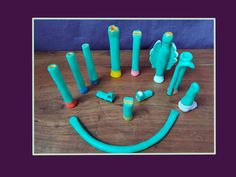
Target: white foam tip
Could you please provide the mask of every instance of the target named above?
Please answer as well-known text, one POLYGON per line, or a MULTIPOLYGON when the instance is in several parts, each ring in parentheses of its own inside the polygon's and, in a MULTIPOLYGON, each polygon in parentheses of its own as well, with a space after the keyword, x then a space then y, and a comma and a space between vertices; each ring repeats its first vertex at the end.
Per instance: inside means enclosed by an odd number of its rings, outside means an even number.
POLYGON ((138 91, 137 93, 139 96, 143 96, 143 92, 142 91, 138 91))
POLYGON ((188 112, 196 108, 197 108, 197 102, 194 101, 192 105, 188 106, 183 105, 180 100, 178 104, 179 109, 183 112, 188 112))
POLYGON ((157 76, 155 75, 153 80, 154 80, 155 83, 162 83, 164 80, 164 76, 157 76))

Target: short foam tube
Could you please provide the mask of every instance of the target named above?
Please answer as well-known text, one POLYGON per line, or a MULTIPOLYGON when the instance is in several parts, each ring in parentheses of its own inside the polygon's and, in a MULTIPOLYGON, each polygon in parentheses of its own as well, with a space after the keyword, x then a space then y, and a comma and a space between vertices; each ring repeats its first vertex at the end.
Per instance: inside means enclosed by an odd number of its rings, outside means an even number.
POLYGON ((152 90, 147 90, 143 92, 142 91, 138 91, 136 94, 136 97, 137 101, 141 102, 142 101, 151 97, 155 94, 154 93, 152 90))
POLYGON ((99 150, 106 152, 113 153, 132 153, 142 151, 152 146, 162 140, 168 133, 174 124, 177 119, 179 115, 178 111, 174 109, 173 108, 170 112, 169 116, 163 127, 155 135, 148 139, 144 141, 137 144, 131 145, 124 145, 126 146, 118 145, 113 145, 105 143, 93 137, 86 131, 77 117, 73 116, 69 118, 69 122, 70 124, 81 137, 88 143, 92 146, 99 150))

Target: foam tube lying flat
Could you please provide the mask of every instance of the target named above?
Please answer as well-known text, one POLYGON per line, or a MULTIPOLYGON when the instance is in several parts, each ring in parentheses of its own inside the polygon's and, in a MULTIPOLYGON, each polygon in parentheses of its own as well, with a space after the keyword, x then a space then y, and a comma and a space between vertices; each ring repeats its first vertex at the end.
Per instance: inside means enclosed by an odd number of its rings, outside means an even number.
POLYGON ((172 127, 177 119, 179 115, 178 111, 174 109, 172 109, 166 122, 162 128, 155 135, 148 139, 144 141, 137 144, 131 145, 121 146, 123 145, 113 145, 104 143, 98 140, 93 137, 86 131, 77 117, 73 116, 69 118, 69 122, 70 124, 81 137, 88 143, 92 146, 99 150, 106 152, 113 153, 132 153, 142 151, 152 146, 160 141, 165 137, 172 127))

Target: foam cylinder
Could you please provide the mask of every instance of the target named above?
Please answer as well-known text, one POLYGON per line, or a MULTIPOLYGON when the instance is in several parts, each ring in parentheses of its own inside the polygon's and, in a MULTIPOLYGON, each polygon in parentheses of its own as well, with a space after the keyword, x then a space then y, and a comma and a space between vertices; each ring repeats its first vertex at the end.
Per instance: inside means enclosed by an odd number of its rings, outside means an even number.
POLYGON ((118 27, 114 25, 110 25, 108 28, 108 33, 110 48, 111 67, 110 77, 117 78, 121 77, 120 60, 120 48, 119 44, 120 42, 119 40, 120 32, 118 27))
POLYGON ((99 81, 98 78, 94 63, 90 49, 90 47, 88 43, 84 43, 82 46, 83 55, 85 60, 86 66, 87 68, 90 81, 91 84, 93 85, 97 85, 99 81))
POLYGON ((185 95, 181 100, 181 103, 186 106, 191 106, 193 103, 196 96, 199 92, 200 91, 200 87, 198 83, 197 82, 193 82, 190 86, 185 95))
POLYGON ((133 112, 134 98, 130 97, 124 97, 123 102, 123 117, 124 119, 129 121, 130 120, 133 118, 133 112))
POLYGON ((70 67, 75 80, 78 88, 81 94, 87 93, 88 89, 86 86, 81 73, 78 62, 76 61, 76 57, 74 52, 69 52, 66 54, 66 58, 70 67))
POLYGON ((133 34, 133 38, 132 53, 132 62, 131 75, 134 76, 138 76, 140 73, 139 68, 139 64, 140 48, 141 44, 142 32, 139 30, 134 30, 132 36, 133 34))
POLYGON ((50 64, 52 65, 49 65, 47 69, 50 74, 50 75, 54 81, 63 99, 67 108, 72 108, 76 106, 77 105, 77 101, 73 100, 72 96, 68 88, 60 71, 58 65, 54 64, 50 64))

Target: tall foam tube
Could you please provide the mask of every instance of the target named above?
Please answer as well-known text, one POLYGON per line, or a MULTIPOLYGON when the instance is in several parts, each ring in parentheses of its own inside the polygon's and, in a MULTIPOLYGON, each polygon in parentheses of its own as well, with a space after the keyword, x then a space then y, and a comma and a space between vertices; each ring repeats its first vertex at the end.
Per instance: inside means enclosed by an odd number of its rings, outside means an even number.
POLYGON ((121 77, 120 60, 120 55, 119 38, 119 34, 120 32, 118 27, 114 25, 110 25, 108 28, 108 33, 110 48, 111 67, 110 77, 117 78, 121 77))
POLYGON ((179 115, 178 111, 174 109, 172 109, 166 122, 162 128, 155 135, 148 139, 144 141, 137 144, 124 146, 120 145, 113 145, 104 143, 96 139, 89 134, 83 127, 81 123, 78 119, 77 117, 73 116, 69 118, 69 122, 71 125, 82 138, 88 143, 92 146, 99 150, 106 152, 113 153, 132 153, 142 151, 152 146, 160 141, 165 137, 172 127, 177 119, 179 115))
POLYGON ((142 32, 139 30, 134 30, 132 36, 133 34, 133 41, 132 58, 132 62, 131 75, 134 76, 138 76, 140 74, 139 67, 139 62, 140 48, 141 44, 142 32))
MULTIPOLYGON (((179 75, 178 79, 177 79, 173 89, 174 89, 174 91, 178 90, 178 88, 180 84, 182 81, 184 75, 187 68, 185 67, 184 67, 179 71, 179 75)), ((179 62, 192 62, 193 56, 190 52, 184 52, 182 53, 181 53, 180 57, 179 62)), ((190 67, 191 66, 186 66, 189 67, 194 70, 195 66, 190 67)))
POLYGON ((72 71, 72 73, 76 82, 77 86, 78 87, 81 94, 87 93, 88 89, 86 86, 81 73, 78 62, 76 61, 76 57, 74 52, 69 52, 66 54, 66 58, 72 71))
POLYGON ((182 80, 186 70, 188 68, 194 69, 195 67, 195 66, 192 62, 192 58, 193 58, 192 54, 189 52, 184 52, 182 53, 181 53, 179 62, 176 67, 174 73, 167 90, 167 95, 171 96, 173 93, 173 89, 175 93, 176 92, 178 91, 178 88, 182 80))
POLYGON ((72 96, 68 88, 60 71, 58 65, 54 64, 52 64, 48 66, 48 72, 49 72, 57 87, 65 103, 65 106, 68 108, 72 108, 76 106, 77 105, 77 101, 75 100, 73 100, 72 96))
POLYGON ((179 83, 180 85, 180 82, 182 79, 185 71, 187 67, 191 68, 192 69, 196 68, 195 67, 193 63, 185 62, 182 63, 177 65, 173 76, 171 81, 167 90, 167 95, 171 96, 174 88, 175 88, 175 85, 176 85, 177 87, 179 83), (178 84, 175 84, 176 82, 177 80, 178 82, 178 84))
POLYGON ((171 50, 173 43, 172 45, 173 38, 174 36, 172 32, 165 32, 162 37, 162 39, 161 46, 157 53, 156 73, 154 77, 154 82, 158 83, 162 83, 164 80, 164 73, 166 69, 168 62, 169 62, 172 51, 171 50))
POLYGON ((100 82, 99 81, 96 71, 94 63, 90 49, 90 47, 88 43, 84 43, 83 45, 82 43, 82 49, 86 65, 87 68, 90 81, 90 82, 92 85, 96 85, 100 82))

